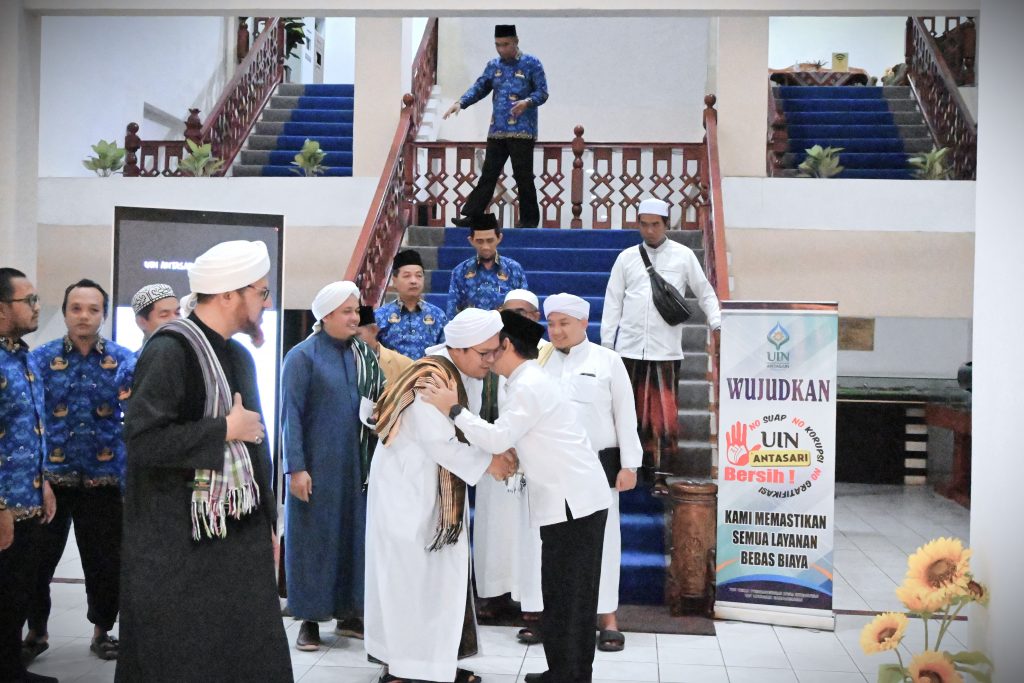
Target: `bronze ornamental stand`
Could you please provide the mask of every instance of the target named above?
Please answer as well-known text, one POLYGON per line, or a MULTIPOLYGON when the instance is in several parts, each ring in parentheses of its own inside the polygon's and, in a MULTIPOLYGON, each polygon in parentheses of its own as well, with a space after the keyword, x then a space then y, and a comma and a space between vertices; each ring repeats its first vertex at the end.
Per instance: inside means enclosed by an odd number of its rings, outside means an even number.
POLYGON ((716 567, 717 484, 710 481, 670 480, 671 514, 671 538, 670 563, 666 585, 666 600, 672 616, 697 615, 712 617, 714 612, 716 567))

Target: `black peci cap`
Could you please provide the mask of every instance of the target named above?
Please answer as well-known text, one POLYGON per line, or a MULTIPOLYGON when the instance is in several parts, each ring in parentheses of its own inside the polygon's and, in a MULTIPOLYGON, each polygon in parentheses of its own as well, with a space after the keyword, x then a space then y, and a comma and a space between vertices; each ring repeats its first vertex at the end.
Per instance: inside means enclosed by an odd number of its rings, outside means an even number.
POLYGON ((492 213, 485 213, 475 217, 474 218, 469 228, 471 232, 476 231, 499 230, 499 228, 496 216, 492 213))
POLYGON ((494 37, 496 38, 517 37, 516 29, 515 25, 496 25, 494 37))
POLYGON ((510 311, 501 311, 502 322, 504 326, 504 330, 507 335, 521 341, 528 346, 535 347, 540 341, 544 333, 544 327, 540 324, 521 315, 510 311))
POLYGON ((423 268, 423 263, 419 253, 414 250, 406 250, 398 253, 393 262, 392 271, 396 272, 404 266, 415 265, 423 268))
POLYGON ((359 326, 364 326, 376 324, 373 306, 363 305, 359 305, 359 326))

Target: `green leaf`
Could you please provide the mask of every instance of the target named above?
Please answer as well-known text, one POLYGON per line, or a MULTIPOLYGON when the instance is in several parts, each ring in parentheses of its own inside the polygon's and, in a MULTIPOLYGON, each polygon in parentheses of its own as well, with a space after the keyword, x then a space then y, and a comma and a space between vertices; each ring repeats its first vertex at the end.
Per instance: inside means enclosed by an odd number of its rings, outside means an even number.
POLYGON ((981 665, 992 666, 992 662, 984 653, 977 651, 962 651, 955 653, 945 653, 955 662, 968 665, 981 665))
POLYGON ((903 683, 907 674, 906 670, 901 667, 897 664, 883 664, 879 666, 877 681, 879 683, 903 683))

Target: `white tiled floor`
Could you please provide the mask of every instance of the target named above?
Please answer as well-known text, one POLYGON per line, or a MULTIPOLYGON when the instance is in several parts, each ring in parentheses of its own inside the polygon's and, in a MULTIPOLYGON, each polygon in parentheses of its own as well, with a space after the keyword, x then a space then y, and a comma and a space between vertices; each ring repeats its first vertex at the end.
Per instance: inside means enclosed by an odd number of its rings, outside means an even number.
MULTIPOLYGON (((717 637, 627 633, 627 647, 622 653, 596 653, 595 678, 603 683, 625 682, 702 683, 864 683, 875 680, 878 664, 897 661, 894 654, 865 656, 858 643, 860 630, 870 616, 838 615, 835 633, 737 622, 716 622, 717 637)), ((906 570, 906 556, 926 541, 939 536, 956 536, 968 542, 969 512, 923 487, 890 487, 840 484, 836 498, 835 609, 877 611, 902 608, 893 592, 906 570)), ((54 612, 50 620, 51 648, 32 665, 31 671, 58 676, 62 682, 113 681, 114 663, 97 660, 87 651, 92 627, 86 620, 84 587, 80 584, 55 584, 52 589, 54 612)), ((295 679, 304 683, 373 683, 380 675, 380 667, 367 662, 361 641, 334 637, 324 623, 325 648, 313 654, 291 650, 295 679)), ((519 683, 527 673, 545 670, 542 645, 529 647, 516 643, 514 627, 481 627, 481 655, 464 661, 466 666, 481 675, 486 683, 519 683)), ((58 578, 81 578, 82 572, 73 540, 57 571, 58 578)), ((950 635, 962 644, 965 640, 966 623, 957 622, 950 635)), ((292 644, 298 632, 297 621, 285 619, 286 631, 292 644)), ((913 622, 906 639, 912 645, 922 636, 913 622)))

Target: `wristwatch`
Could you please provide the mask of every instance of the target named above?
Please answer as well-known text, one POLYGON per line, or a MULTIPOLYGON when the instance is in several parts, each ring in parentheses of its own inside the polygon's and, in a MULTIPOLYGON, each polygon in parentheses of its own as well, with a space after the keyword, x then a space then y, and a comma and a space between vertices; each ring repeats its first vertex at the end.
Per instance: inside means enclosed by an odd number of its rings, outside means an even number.
POLYGON ((462 412, 463 408, 460 404, 456 404, 451 407, 448 413, 449 418, 454 421, 458 415, 462 412))

